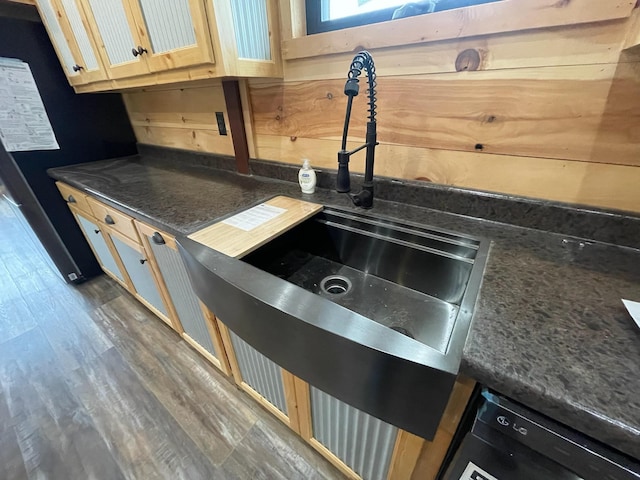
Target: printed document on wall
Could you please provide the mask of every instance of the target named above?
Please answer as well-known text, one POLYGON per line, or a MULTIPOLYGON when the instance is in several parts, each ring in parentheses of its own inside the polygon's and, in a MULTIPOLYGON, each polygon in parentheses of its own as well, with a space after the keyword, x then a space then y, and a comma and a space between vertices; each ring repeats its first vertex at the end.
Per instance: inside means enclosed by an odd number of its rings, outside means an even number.
POLYGON ((0 140, 8 152, 43 150, 54 150, 60 148, 58 144, 29 65, 21 60, 0 57, 0 140))

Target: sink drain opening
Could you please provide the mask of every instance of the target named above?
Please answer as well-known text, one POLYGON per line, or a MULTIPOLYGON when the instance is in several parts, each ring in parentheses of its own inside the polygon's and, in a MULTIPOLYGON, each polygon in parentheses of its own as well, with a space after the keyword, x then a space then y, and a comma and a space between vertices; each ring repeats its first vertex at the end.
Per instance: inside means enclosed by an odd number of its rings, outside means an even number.
POLYGON ((351 290, 352 286, 351 282, 348 278, 341 276, 337 275, 333 275, 324 278, 321 282, 320 285, 321 290, 325 293, 333 295, 339 295, 344 294, 351 290))

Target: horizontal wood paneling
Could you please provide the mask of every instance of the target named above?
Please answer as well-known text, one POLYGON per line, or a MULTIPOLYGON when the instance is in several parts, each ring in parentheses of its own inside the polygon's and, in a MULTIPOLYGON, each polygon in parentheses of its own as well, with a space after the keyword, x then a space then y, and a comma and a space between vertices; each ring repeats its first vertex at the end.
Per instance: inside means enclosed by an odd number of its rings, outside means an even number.
MULTIPOLYGON (((376 151, 375 174, 395 178, 430 181, 435 183, 558 201, 640 212, 640 167, 527 157, 441 150, 396 145, 380 144, 376 151)), ((316 169, 337 169, 337 152, 341 146, 338 140, 311 139, 298 137, 294 140, 285 136, 257 135, 255 147, 259 158, 294 164, 300 164, 302 158, 309 158, 316 169)), ((364 153, 353 156, 350 165, 350 171, 364 173, 364 153)))
MULTIPOLYGON (((621 47, 627 37, 627 30, 631 28, 632 20, 626 19, 566 28, 544 29, 506 34, 471 38, 375 50, 375 59, 378 77, 437 73, 456 72, 456 59, 461 52, 469 49, 476 50, 482 59, 478 70, 491 70, 538 67, 617 63, 621 47)), ((285 63, 285 80, 292 81, 344 78, 353 57, 353 51, 334 55, 290 60, 285 63)))
POLYGON ((225 111, 225 103, 221 84, 199 88, 182 88, 166 90, 145 90, 123 94, 125 99, 132 123, 136 125, 171 126, 181 126, 185 128, 201 128, 210 127, 216 124, 215 111, 225 111))
MULTIPOLYGON (((513 155, 635 165, 640 165, 640 139, 629 127, 640 122, 640 80, 631 76, 622 76, 613 81, 616 70, 615 64, 536 68, 398 77, 378 78, 378 137, 380 142, 447 150, 474 151, 481 145, 483 152, 513 155)), ((253 84, 250 91, 256 134, 312 138, 340 138, 347 99, 342 92, 344 81, 340 80, 253 84)), ((356 98, 350 132, 353 138, 364 138, 366 118, 366 99, 363 86, 361 95, 356 98)))
POLYGON ((233 147, 228 137, 220 137, 217 131, 197 129, 192 130, 180 128, 154 127, 140 127, 134 126, 134 131, 139 142, 149 144, 170 147, 227 155, 234 155, 233 147))
MULTIPOLYGON (((640 125, 640 53, 634 48, 623 51, 637 26, 636 13, 632 17, 594 23, 481 36, 374 50, 378 79, 378 136, 381 143, 377 150, 375 174, 403 179, 415 179, 468 188, 640 212, 640 138, 635 133, 640 125), (457 54, 468 49, 477 50, 481 59, 478 71, 455 72, 457 54)), ((353 55, 349 53, 293 59, 285 62, 285 79, 250 79, 243 100, 251 156, 258 158, 297 164, 308 157, 315 167, 335 169, 345 109, 344 79, 353 55)), ((218 136, 213 111, 226 111, 220 83, 210 81, 157 91, 141 91, 124 94, 137 137, 142 142, 217 153, 233 153, 231 138, 218 136)), ((351 145, 356 146, 363 141, 366 116, 365 84, 356 100, 350 130, 351 145)), ((363 172, 364 156, 360 153, 352 158, 352 171, 363 172)))
POLYGON ((150 144, 230 155, 234 154, 230 132, 225 136, 220 135, 218 131, 215 112, 223 112, 228 130, 229 124, 221 83, 218 81, 213 84, 201 87, 186 87, 182 88, 141 90, 122 94, 138 141, 150 144))

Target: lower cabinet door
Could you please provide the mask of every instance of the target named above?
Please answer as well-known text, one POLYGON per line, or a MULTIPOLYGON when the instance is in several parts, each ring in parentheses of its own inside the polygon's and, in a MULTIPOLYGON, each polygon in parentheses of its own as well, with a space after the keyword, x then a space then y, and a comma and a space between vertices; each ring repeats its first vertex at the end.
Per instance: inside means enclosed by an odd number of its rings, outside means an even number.
POLYGON ((145 256, 141 247, 133 245, 122 237, 110 232, 111 239, 129 277, 133 288, 137 297, 166 322, 170 324, 170 322, 165 304, 159 291, 147 258, 145 256))
POLYGON ((152 252, 170 298, 183 329, 190 339, 194 341, 212 355, 217 358, 220 354, 216 350, 203 312, 198 298, 192 288, 187 271, 177 250, 170 245, 171 239, 157 232, 150 236, 145 234, 146 240, 152 252))
POLYGON ((122 284, 126 286, 126 282, 116 260, 108 246, 103 234, 102 230, 98 223, 89 219, 76 211, 72 211, 75 217, 101 266, 105 272, 116 279, 122 284))
POLYGON ((339 400, 316 388, 311 385, 310 392, 311 426, 312 438, 330 452, 360 477, 365 480, 387 480, 394 450, 398 434, 398 428, 369 415, 339 400))
POLYGON ((288 418, 289 414, 286 399, 282 368, 256 350, 229 329, 229 334, 233 347, 237 364, 243 383, 245 383, 288 418))

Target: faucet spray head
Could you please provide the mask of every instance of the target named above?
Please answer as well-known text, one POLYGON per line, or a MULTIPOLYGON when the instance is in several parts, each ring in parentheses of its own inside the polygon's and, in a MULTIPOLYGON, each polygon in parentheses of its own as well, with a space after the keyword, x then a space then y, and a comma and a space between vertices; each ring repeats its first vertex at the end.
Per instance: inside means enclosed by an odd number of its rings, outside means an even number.
POLYGON ((346 82, 344 90, 345 95, 349 96, 350 97, 354 97, 358 95, 359 91, 359 81, 357 77, 353 77, 355 78, 349 78, 346 82))
POLYGON ((342 150, 338 154, 338 169, 336 183, 336 191, 340 193, 345 193, 350 192, 351 188, 350 182, 349 163, 349 152, 342 150))

